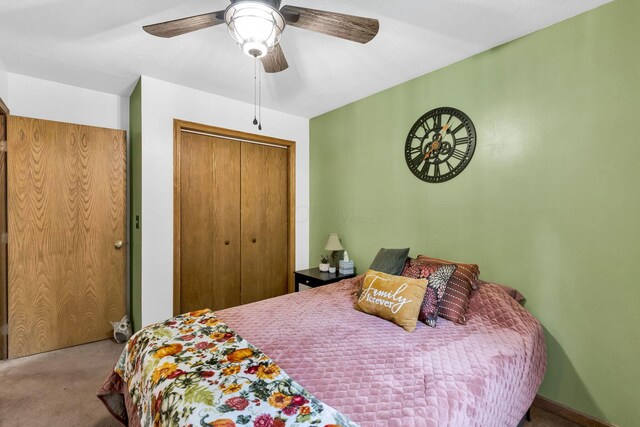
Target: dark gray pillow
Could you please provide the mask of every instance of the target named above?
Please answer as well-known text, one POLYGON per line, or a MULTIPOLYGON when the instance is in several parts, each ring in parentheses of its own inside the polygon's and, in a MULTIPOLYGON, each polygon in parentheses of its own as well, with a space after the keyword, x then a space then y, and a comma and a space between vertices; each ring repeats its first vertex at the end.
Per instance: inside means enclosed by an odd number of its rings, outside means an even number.
POLYGON ((399 249, 389 249, 381 248, 375 258, 370 267, 370 269, 381 272, 393 275, 400 275, 402 272, 410 250, 409 248, 399 249))

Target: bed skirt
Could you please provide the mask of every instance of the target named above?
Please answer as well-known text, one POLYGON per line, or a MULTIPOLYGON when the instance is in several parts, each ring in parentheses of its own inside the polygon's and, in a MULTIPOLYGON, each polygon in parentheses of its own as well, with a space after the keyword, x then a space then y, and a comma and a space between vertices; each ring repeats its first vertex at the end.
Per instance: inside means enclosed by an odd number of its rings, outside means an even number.
POLYGON ((97 396, 104 404, 109 412, 121 423, 125 426, 134 427, 141 427, 141 423, 137 414, 137 410, 130 397, 126 384, 118 374, 112 370, 99 390, 97 396))

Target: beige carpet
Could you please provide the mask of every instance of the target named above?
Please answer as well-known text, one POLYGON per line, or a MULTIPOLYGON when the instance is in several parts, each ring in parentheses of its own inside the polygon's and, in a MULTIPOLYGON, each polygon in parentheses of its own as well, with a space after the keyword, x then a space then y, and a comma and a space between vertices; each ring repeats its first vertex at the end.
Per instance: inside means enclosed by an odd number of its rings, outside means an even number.
MULTIPOLYGON (((95 394, 122 351, 123 346, 111 341, 103 341, 94 343, 4 362, 0 362, 0 427, 15 427, 25 426, 32 427, 113 427, 120 425, 109 414, 101 402, 96 398, 95 394)), ((531 423, 525 423, 524 427, 573 427, 578 425, 533 407, 531 423)))
POLYGON ((102 427, 121 426, 111 416, 95 395, 110 370, 115 364, 124 346, 111 341, 101 341, 94 343, 8 361, 0 362, 0 426, 5 427, 57 426, 102 427))

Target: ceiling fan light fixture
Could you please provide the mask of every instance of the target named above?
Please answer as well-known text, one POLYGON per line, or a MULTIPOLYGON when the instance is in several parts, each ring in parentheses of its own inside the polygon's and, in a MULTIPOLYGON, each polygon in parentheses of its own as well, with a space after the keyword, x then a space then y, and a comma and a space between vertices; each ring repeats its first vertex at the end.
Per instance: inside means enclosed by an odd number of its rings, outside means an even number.
POLYGON ((272 51, 279 42, 285 26, 285 20, 279 11, 268 4, 255 1, 239 1, 232 4, 225 10, 225 19, 230 34, 245 54, 255 58, 262 58, 272 51))

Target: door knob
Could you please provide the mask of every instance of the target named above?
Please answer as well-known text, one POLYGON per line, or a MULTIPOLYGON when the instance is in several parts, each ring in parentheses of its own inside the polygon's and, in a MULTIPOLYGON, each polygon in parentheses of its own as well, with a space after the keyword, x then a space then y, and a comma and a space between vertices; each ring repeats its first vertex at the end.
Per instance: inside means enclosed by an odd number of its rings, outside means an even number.
POLYGON ((120 249, 124 246, 124 242, 121 240, 115 242, 114 246, 116 249, 120 249))

